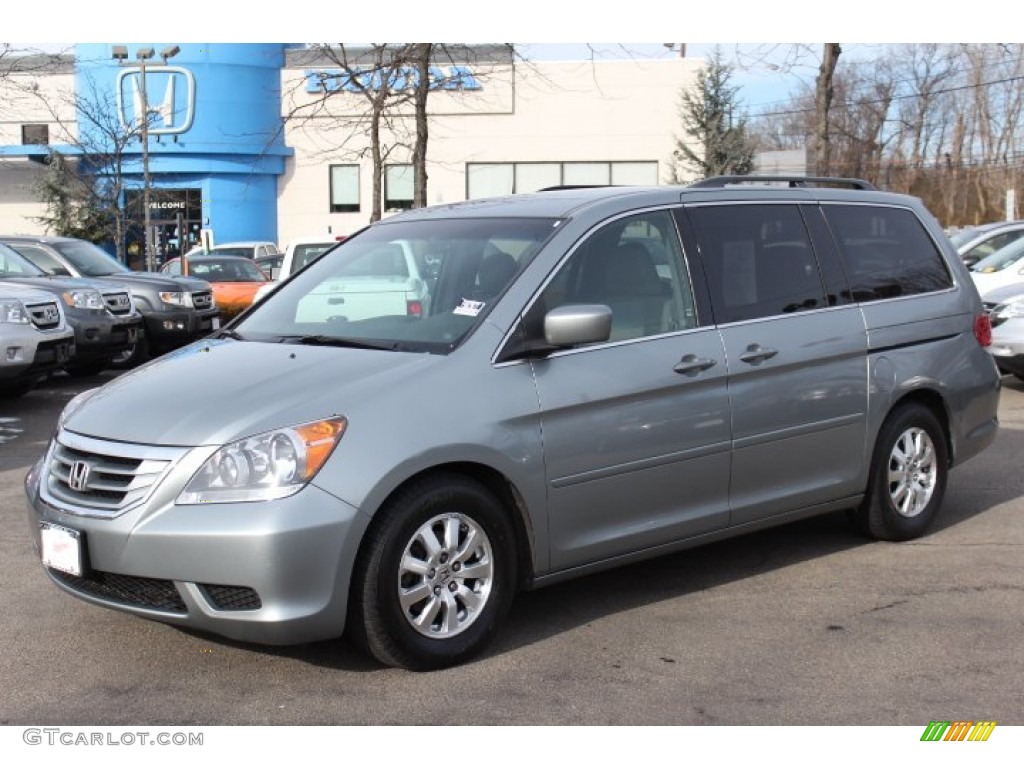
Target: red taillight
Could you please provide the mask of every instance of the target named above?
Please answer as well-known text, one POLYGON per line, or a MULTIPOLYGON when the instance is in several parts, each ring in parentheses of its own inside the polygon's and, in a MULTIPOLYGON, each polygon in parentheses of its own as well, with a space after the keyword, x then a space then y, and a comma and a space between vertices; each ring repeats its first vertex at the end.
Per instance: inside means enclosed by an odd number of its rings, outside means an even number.
POLYGON ((407 316, 422 317, 423 311, 422 301, 417 300, 407 300, 407 316))
POLYGON ((974 334, 979 344, 983 347, 987 347, 991 345, 992 341, 992 328, 989 316, 985 313, 976 317, 974 323, 974 334))

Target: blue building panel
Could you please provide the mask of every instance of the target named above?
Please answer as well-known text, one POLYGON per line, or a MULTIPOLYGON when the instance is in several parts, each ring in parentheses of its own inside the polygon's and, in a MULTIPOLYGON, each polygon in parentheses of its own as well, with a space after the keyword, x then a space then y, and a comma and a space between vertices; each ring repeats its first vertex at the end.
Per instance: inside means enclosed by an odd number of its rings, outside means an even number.
MULTIPOLYGON (((123 155, 121 170, 129 197, 139 209, 137 190, 143 189, 143 166, 148 163, 151 195, 150 215, 158 245, 171 244, 178 250, 183 243, 177 230, 181 210, 189 211, 185 227, 185 246, 194 241, 200 229, 212 229, 217 242, 236 240, 277 240, 277 180, 285 171, 285 160, 293 151, 283 143, 280 79, 288 44, 232 43, 228 44, 188 43, 171 47, 165 43, 89 43, 76 45, 75 78, 79 108, 78 131, 85 153, 81 169, 102 177, 107 169, 88 165, 88 155, 111 147, 113 135, 133 134, 123 155), (140 120, 148 113, 148 159, 144 162, 140 120), (196 221, 195 190, 201 190, 202 208, 196 221), (184 199, 188 190, 189 206, 174 204, 177 197, 184 199), (110 115, 102 126, 90 115, 110 115), (148 48, 153 50, 150 58, 143 58, 148 48)), ((24 155, 42 148, 12 147, 0 151, 24 155)), ((132 236, 140 237, 138 226, 132 236)))

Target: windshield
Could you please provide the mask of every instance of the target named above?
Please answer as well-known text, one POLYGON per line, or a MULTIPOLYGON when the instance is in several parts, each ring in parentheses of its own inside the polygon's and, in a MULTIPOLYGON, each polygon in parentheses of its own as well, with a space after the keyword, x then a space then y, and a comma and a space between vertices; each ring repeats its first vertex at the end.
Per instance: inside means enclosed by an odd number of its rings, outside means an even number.
POLYGON ((972 270, 981 273, 988 273, 1000 271, 1011 266, 1024 257, 1024 240, 1017 240, 996 251, 974 264, 972 270))
POLYGON ((88 241, 77 241, 53 242, 52 247, 61 253, 81 274, 92 277, 132 272, 128 268, 97 246, 88 241))
POLYGON ((255 250, 254 246, 216 246, 209 253, 220 255, 225 255, 238 256, 252 258, 254 254, 255 250))
POLYGON ((13 249, 0 243, 0 277, 15 278, 47 276, 47 274, 13 249))
POLYGON ((324 344, 355 345, 443 353, 452 350, 491 308, 515 276, 555 231, 555 219, 439 219, 395 222, 373 226, 328 252, 258 305, 233 328, 245 339, 324 344))
MULTIPOLYGON (((195 257, 188 259, 189 275, 211 282, 267 282, 268 278, 257 266, 253 261, 242 258, 195 257)), ((173 272, 180 275, 180 262, 173 272)))

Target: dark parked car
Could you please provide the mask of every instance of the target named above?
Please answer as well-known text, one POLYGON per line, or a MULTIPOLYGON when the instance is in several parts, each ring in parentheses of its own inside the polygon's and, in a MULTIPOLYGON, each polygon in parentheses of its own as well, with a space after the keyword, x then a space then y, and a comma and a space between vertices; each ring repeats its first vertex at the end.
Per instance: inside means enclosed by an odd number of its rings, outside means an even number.
POLYGON ((142 315, 135 309, 128 287, 105 280, 50 276, 13 249, 0 243, 0 280, 29 286, 52 294, 62 303, 67 322, 75 334, 75 353, 63 366, 68 373, 75 375, 93 375, 111 366, 117 355, 131 349, 142 340, 142 315))
POLYGON ((220 315, 209 283, 198 279, 132 271, 94 244, 80 239, 42 236, 0 236, 0 243, 8 244, 47 274, 109 279, 128 286, 134 302, 144 321, 145 335, 120 362, 133 365, 201 338, 220 327, 220 315))

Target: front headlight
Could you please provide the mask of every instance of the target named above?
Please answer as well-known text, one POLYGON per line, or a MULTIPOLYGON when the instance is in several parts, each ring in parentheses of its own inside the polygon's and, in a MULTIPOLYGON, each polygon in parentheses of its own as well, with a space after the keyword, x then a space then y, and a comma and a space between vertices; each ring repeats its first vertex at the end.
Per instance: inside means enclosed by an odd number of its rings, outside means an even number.
POLYGON ((102 296, 98 291, 91 289, 82 289, 65 292, 62 296, 66 304, 71 307, 81 309, 105 309, 105 304, 102 296))
POLYGON ((28 314, 24 306, 19 300, 13 299, 0 299, 0 323, 17 324, 26 324, 30 323, 28 314))
POLYGON ((224 503, 279 499, 296 493, 312 479, 324 464, 345 432, 347 421, 343 418, 335 418, 268 432, 231 443, 217 450, 194 475, 177 499, 177 504, 224 503))
POLYGON ((191 294, 186 292, 160 292, 159 296, 162 302, 173 306, 188 307, 192 307, 191 294))

